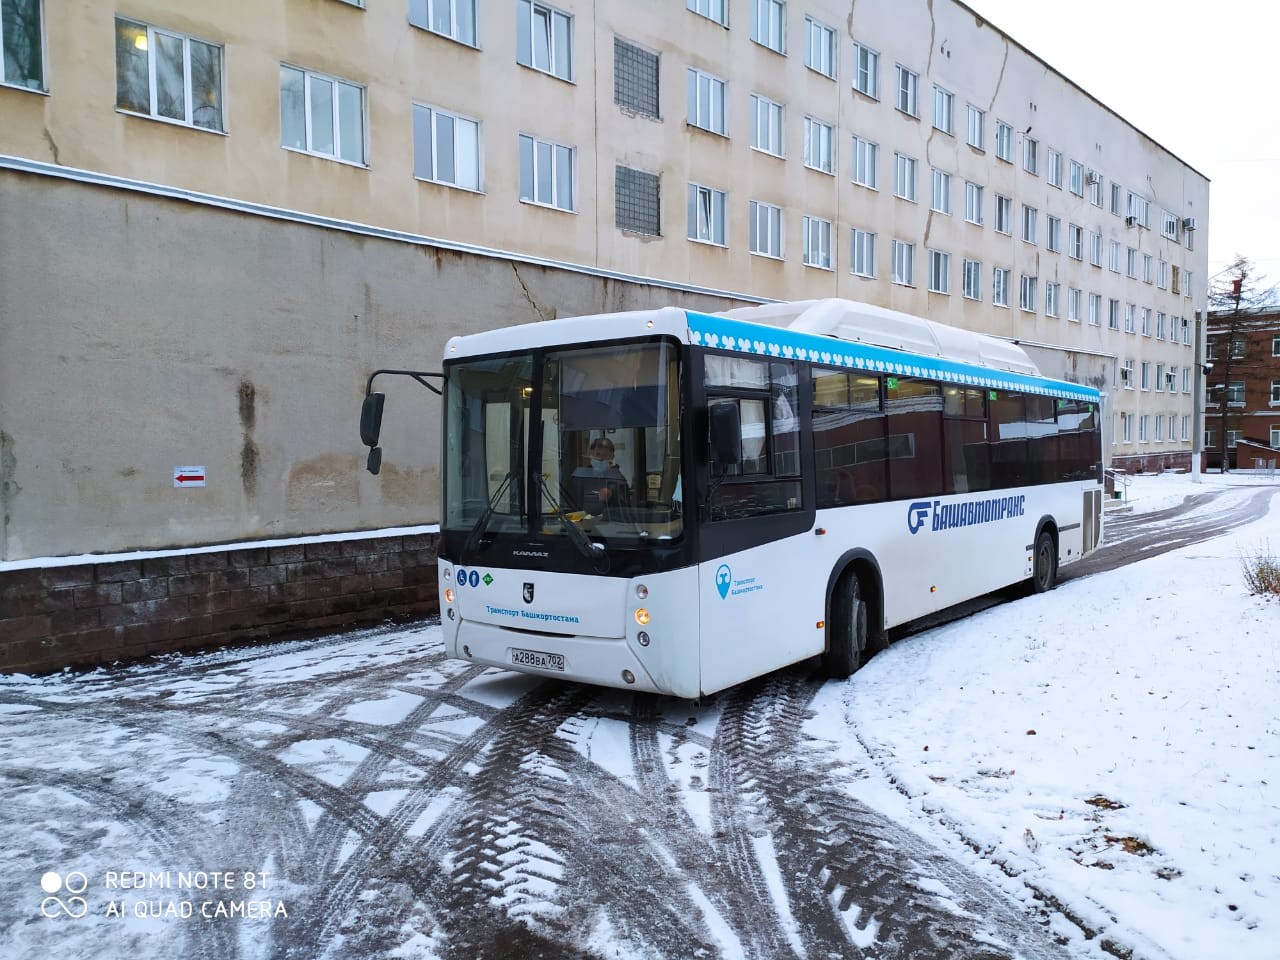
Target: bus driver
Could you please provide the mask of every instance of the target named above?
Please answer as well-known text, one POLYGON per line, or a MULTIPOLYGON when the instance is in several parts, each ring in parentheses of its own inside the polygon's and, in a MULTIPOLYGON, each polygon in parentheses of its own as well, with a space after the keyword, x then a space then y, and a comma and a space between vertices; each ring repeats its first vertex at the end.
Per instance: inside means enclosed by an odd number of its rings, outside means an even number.
POLYGON ((573 472, 574 489, 581 507, 590 513, 603 514, 609 505, 620 506, 625 504, 628 496, 626 480, 618 466, 613 461, 615 447, 612 441, 604 436, 598 436, 590 443, 588 464, 578 468, 573 472))

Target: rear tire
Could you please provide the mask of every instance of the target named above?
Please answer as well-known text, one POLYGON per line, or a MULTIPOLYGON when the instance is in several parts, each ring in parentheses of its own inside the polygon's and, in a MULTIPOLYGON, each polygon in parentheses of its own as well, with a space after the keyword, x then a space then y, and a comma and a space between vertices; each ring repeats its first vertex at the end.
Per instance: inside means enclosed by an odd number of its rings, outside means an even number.
POLYGON ((1033 558, 1033 573, 1031 582, 1033 593, 1046 593, 1056 586, 1058 562, 1056 546, 1052 534, 1047 530, 1042 530, 1037 538, 1033 558))
POLYGON ((856 574, 848 572, 841 578, 832 595, 831 623, 828 632, 828 645, 823 657, 824 674, 833 679, 846 679, 860 667, 868 653, 868 622, 866 602, 862 599, 860 585, 856 574))

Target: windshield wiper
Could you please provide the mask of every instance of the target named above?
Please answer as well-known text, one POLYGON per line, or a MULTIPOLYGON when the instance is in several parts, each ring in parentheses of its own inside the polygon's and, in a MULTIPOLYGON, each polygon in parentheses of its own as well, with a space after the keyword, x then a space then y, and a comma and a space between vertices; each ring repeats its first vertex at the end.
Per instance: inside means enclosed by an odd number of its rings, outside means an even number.
POLYGON ((464 544, 463 551, 465 555, 474 551, 494 514, 496 505, 499 501, 515 476, 515 471, 508 471, 502 482, 488 502, 485 509, 472 527, 464 544))
POLYGON ((591 562, 598 572, 603 573, 609 567, 609 559, 604 545, 590 540, 577 524, 566 517, 550 491, 545 478, 539 474, 538 482, 544 496, 554 512, 561 522, 562 528, 572 544, 591 562))

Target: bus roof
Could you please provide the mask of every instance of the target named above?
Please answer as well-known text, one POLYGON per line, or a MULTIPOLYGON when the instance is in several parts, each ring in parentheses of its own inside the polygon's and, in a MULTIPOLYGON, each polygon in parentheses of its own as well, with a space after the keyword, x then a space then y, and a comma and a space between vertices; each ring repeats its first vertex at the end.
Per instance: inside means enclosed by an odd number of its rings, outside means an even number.
POLYGON ((1062 398, 1100 402, 1100 392, 1092 387, 1043 377, 1034 362, 1017 344, 865 303, 833 298, 758 306, 712 315, 687 312, 692 343, 775 357, 796 358, 871 372, 923 377, 984 388, 1034 392, 1062 398))
POLYGON ((544 347, 608 341, 648 335, 670 335, 688 343, 765 356, 800 359, 874 373, 924 377, 981 388, 1031 392, 1060 398, 1100 402, 1098 389, 1043 377, 1034 363, 1017 344, 864 303, 834 298, 763 305, 712 315, 670 307, 540 321, 451 338, 445 347, 444 360, 544 347))

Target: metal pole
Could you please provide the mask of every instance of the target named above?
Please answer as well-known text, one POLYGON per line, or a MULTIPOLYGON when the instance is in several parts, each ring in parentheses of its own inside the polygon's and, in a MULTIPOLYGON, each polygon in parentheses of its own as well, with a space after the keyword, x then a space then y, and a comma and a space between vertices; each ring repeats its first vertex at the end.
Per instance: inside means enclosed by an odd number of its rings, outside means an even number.
POLYGON ((1191 465, 1192 483, 1201 483, 1201 462, 1204 432, 1204 383, 1205 379, 1204 362, 1204 336, 1202 311, 1195 312, 1195 328, 1193 390, 1192 444, 1191 465))

